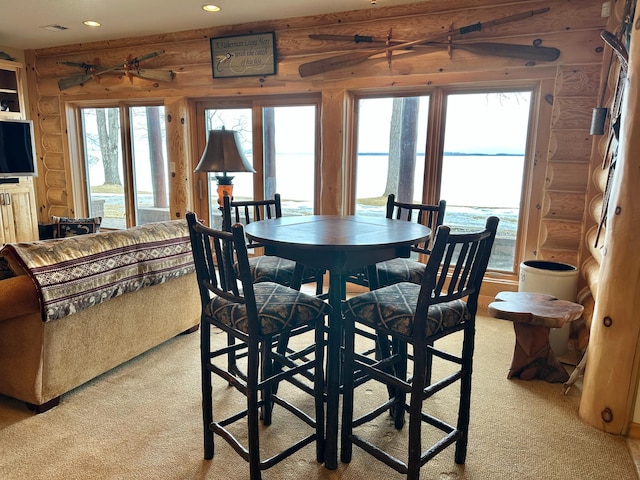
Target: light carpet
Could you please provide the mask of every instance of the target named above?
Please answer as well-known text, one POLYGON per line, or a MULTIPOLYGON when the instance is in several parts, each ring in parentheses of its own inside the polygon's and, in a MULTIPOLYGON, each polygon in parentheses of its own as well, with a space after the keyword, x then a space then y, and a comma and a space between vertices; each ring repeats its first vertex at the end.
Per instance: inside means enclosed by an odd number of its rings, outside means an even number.
MULTIPOLYGON (((216 455, 210 462, 203 459, 200 400, 199 337, 198 333, 177 337, 63 396, 60 406, 37 416, 26 410, 23 403, 0 396, 0 478, 7 480, 32 479, 248 479, 248 465, 220 438, 216 436, 216 455)), ((537 381, 506 380, 515 338, 511 323, 481 316, 478 320, 472 394, 471 426, 468 455, 465 466, 455 465, 452 446, 422 468, 422 478, 443 480, 464 479, 482 480, 601 479, 637 479, 635 467, 623 438, 606 434, 582 422, 577 415, 580 389, 575 387, 565 397, 561 385, 537 381)), ((403 477, 355 447, 352 462, 331 472, 315 462, 315 448, 310 445, 263 474, 263 479, 335 479, 356 480, 399 479, 403 477)), ((300 435, 301 427, 276 406, 273 425, 264 429, 263 446, 268 452, 293 435, 300 435)), ((366 432, 383 444, 403 451, 405 431, 395 432, 386 414, 366 432)), ((363 408, 385 393, 383 388, 371 383, 360 391, 356 405, 363 408)), ((215 407, 226 412, 236 398, 224 384, 217 382, 215 407)), ((428 408, 437 413, 450 408, 455 395, 442 392, 431 401, 428 408)), ((453 346, 461 340, 459 336, 444 340, 453 346)), ((217 333, 214 342, 225 342, 225 336, 217 333)))

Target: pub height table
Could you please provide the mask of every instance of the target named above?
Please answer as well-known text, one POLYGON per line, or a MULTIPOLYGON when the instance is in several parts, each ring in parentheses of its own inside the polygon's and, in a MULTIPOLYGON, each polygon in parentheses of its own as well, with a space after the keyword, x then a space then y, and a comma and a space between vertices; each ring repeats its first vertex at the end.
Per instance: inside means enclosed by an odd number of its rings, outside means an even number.
POLYGON ((549 343, 550 328, 561 328, 565 323, 581 319, 583 312, 583 305, 564 300, 559 300, 551 295, 527 292, 509 292, 505 291, 497 294, 494 301, 488 305, 488 312, 493 317, 512 321, 515 330, 516 342, 512 361, 507 378, 519 377, 524 380, 540 379, 554 383, 566 382, 569 378, 569 374, 556 357, 549 343))
POLYGON ((431 230, 426 226, 413 222, 378 217, 360 216, 311 215, 274 218, 253 222, 246 226, 245 232, 248 237, 262 244, 266 255, 274 255, 292 260, 307 266, 329 271, 329 302, 333 308, 329 318, 327 361, 327 401, 325 467, 329 469, 337 469, 339 401, 341 378, 341 351, 343 332, 343 317, 341 308, 347 275, 351 272, 384 261, 400 257, 410 257, 410 246, 429 237, 431 230))

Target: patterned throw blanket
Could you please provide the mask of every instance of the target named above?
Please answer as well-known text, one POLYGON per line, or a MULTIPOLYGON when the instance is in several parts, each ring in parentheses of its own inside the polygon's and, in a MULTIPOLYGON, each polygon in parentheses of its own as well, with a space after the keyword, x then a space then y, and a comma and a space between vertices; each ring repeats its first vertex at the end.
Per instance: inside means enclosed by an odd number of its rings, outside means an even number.
POLYGON ((185 220, 153 223, 131 228, 126 230, 84 235, 56 240, 9 244, 4 247, 2 254, 12 256, 32 278, 39 292, 44 321, 58 319, 128 292, 136 291, 148 286, 159 284, 194 271, 188 228, 185 220))

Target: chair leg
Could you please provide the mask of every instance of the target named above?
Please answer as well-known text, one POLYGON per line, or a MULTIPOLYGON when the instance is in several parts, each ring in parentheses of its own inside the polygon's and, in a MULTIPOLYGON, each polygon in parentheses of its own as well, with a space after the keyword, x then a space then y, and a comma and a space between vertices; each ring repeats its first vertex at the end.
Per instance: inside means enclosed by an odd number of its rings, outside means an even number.
POLYGON ((355 328, 353 320, 344 320, 344 349, 343 372, 343 405, 341 435, 341 461, 348 464, 351 460, 353 447, 351 437, 353 429, 352 425, 353 417, 354 395, 354 375, 355 365, 354 358, 355 328))
MULTIPOLYGON (((392 412, 394 419, 394 427, 399 430, 402 429, 405 423, 405 415, 406 393, 403 389, 393 389, 393 395, 396 399, 396 403, 392 406, 392 412)), ((401 380, 407 380, 407 355, 408 343, 394 338, 394 354, 397 352, 401 360, 394 365, 394 375, 401 380)))
POLYGON ((315 332, 315 344, 314 383, 315 413, 316 437, 316 454, 317 462, 321 463, 324 461, 325 437, 324 398, 324 335, 323 320, 316 325, 315 332))
MULTIPOLYGON (((273 360, 271 353, 273 339, 271 338, 262 342, 262 348, 260 352, 261 358, 260 364, 261 370, 261 379, 266 380, 274 374, 276 369, 273 360)), ((260 394, 263 401, 263 405, 261 411, 261 415, 262 421, 265 426, 271 425, 272 421, 273 402, 272 397, 272 393, 275 388, 272 384, 260 390, 260 394)))
POLYGON ((320 272, 318 272, 315 277, 316 285, 316 295, 322 295, 323 293, 323 287, 324 271, 320 272))
MULTIPOLYGON (((258 341, 250 340, 248 346, 247 369, 247 405, 248 413, 247 417, 248 429, 248 444, 249 458, 250 480, 261 480, 260 461, 259 423, 258 414, 258 395, 257 386, 259 379, 259 358, 260 354, 258 341)), ((266 348, 265 344, 262 348, 266 348)))
MULTIPOLYGON (((227 355, 227 370, 237 376, 238 370, 236 359, 236 350, 230 350, 227 355)), ((230 347, 235 344, 235 338, 231 334, 227 334, 227 345, 230 347)), ((232 386, 232 382, 228 382, 228 386, 232 386)))
POLYGON ((408 467, 407 480, 419 480, 420 474, 422 447, 421 429, 422 425, 422 398, 426 380, 426 359, 427 353, 425 344, 417 341, 414 345, 414 372, 411 392, 409 414, 409 443, 407 469, 408 467))
POLYGON ((460 399, 457 428, 461 433, 460 439, 456 442, 455 457, 456 464, 465 464, 468 441, 468 436, 470 417, 471 389, 473 355, 475 343, 475 322, 469 321, 465 327, 462 351, 462 375, 460 389, 460 399))
POLYGON ((425 369, 426 373, 426 385, 431 384, 432 377, 433 355, 431 352, 431 349, 434 345, 434 341, 427 342, 427 348, 426 365, 425 369))
POLYGON ((211 373, 208 367, 210 360, 208 356, 210 349, 211 340, 210 335, 210 324, 206 321, 202 321, 200 330, 201 334, 201 373, 202 395, 203 430, 204 434, 204 458, 208 460, 213 458, 214 454, 214 435, 211 426, 213 419, 212 382, 211 373))

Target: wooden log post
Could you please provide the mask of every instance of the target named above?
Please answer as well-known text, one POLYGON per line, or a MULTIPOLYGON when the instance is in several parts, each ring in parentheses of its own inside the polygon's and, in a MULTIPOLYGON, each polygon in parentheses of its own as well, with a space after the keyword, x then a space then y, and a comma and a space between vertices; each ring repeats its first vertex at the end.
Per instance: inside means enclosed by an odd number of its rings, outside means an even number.
POLYGON ((631 425, 638 382, 638 371, 640 360, 640 256, 638 252, 640 233, 640 205, 638 201, 640 185, 640 27, 636 21, 629 44, 629 68, 622 113, 622 123, 616 168, 607 215, 607 226, 604 238, 597 296, 592 321, 588 357, 579 412, 581 419, 605 432, 626 435, 631 425))

